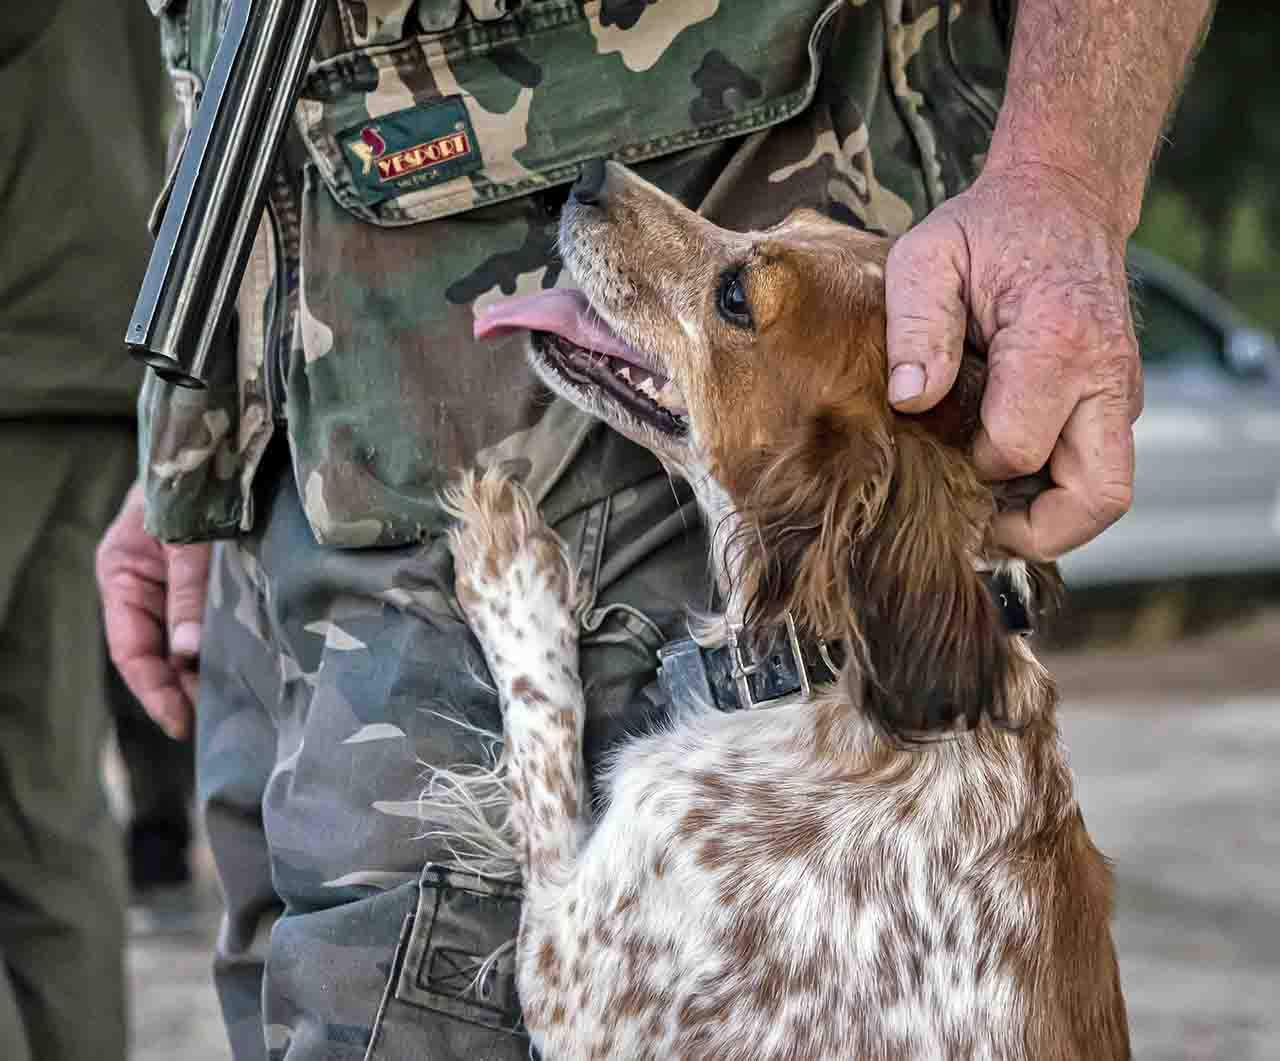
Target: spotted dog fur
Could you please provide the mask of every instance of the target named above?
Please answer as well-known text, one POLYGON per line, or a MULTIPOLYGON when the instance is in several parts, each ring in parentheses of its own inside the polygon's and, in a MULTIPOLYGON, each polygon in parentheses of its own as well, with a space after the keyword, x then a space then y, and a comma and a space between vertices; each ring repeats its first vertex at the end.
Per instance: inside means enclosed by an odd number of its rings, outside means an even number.
POLYGON ((456 522, 450 533, 457 599, 481 645, 502 704, 504 744, 501 779, 510 796, 510 834, 518 839, 512 854, 528 888, 543 883, 576 855, 586 822, 587 789, 581 744, 585 708, 577 664, 577 627, 573 617, 574 578, 563 545, 541 519, 524 489, 512 480, 490 474, 481 479, 469 475, 445 499, 456 522))
POLYGON ((556 365, 569 356, 534 336, 533 362, 550 386, 645 444, 692 484, 707 518, 726 613, 701 624, 706 639, 722 639, 727 624, 792 615, 803 636, 843 642, 848 658, 840 681, 756 710, 723 713, 704 705, 679 705, 666 730, 622 746, 606 779, 607 806, 595 822, 586 814, 571 572, 562 549, 519 486, 492 475, 467 479, 451 494, 459 600, 483 646, 502 700, 510 814, 503 830, 527 890, 517 945, 517 982, 528 1028, 546 1060, 822 1061, 957 1058, 1111 1061, 1129 1056, 1125 1010, 1110 932, 1110 870, 1086 834, 1056 726, 1056 689, 1025 640, 1005 633, 977 572, 984 566, 1012 570, 1024 594, 1034 573, 991 549, 987 531, 996 501, 973 473, 959 425, 973 422, 971 411, 943 408, 931 418, 896 417, 886 399, 881 241, 805 214, 766 233, 725 233, 613 164, 589 204, 566 207, 560 246, 593 311, 679 390, 665 410, 556 365), (742 286, 724 309, 726 275, 742 286))

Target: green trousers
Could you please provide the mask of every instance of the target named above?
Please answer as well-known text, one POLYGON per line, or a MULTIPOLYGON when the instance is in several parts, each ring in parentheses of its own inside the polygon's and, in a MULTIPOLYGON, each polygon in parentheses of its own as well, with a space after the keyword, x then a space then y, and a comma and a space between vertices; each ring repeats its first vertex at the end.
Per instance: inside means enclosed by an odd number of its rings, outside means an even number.
POLYGON ((93 571, 95 546, 134 475, 132 431, 121 421, 0 421, 0 702, 0 1057, 7 1061, 116 1061, 125 1057, 126 1029, 123 935, 125 890, 120 835, 111 817, 101 779, 101 755, 108 719, 104 704, 101 618, 93 571))

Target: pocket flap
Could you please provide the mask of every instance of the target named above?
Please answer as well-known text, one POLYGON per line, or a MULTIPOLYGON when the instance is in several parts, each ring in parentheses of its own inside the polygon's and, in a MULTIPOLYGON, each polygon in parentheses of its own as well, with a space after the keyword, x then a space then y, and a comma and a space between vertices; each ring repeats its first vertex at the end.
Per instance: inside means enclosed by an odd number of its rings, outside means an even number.
POLYGON ((521 892, 518 882, 480 876, 469 872, 432 864, 423 871, 414 930, 394 993, 399 1000, 477 1024, 513 1033, 523 1031, 516 988, 514 943, 519 927, 521 892))
POLYGON ((636 13, 599 0, 528 0, 518 7, 503 0, 467 0, 472 13, 444 33, 421 35, 392 45, 364 48, 322 61, 310 74, 297 113, 302 136, 328 190, 346 210, 377 226, 413 224, 509 199, 574 179, 583 161, 610 156, 631 164, 716 140, 739 136, 782 122, 807 106, 814 94, 820 67, 822 31, 844 0, 800 0, 752 7, 715 0, 651 3, 636 13))

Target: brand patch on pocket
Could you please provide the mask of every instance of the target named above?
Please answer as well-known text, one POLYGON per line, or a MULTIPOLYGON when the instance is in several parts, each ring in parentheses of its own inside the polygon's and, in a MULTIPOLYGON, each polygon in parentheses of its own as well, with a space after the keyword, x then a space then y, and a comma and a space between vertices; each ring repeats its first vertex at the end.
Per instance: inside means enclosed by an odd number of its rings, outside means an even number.
POLYGON ((439 101, 398 111, 344 130, 337 137, 348 160, 356 188, 366 203, 372 204, 474 172, 482 167, 483 161, 472 124, 461 96, 454 95, 439 101))

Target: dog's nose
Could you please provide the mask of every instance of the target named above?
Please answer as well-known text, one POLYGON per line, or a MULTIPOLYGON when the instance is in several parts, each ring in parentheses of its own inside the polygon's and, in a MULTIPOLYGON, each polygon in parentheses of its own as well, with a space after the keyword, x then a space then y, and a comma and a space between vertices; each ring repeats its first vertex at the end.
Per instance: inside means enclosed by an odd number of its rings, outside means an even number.
POLYGON ((582 205, 599 205, 602 199, 607 172, 604 160, 598 158, 587 162, 583 166, 572 190, 573 198, 582 205))

